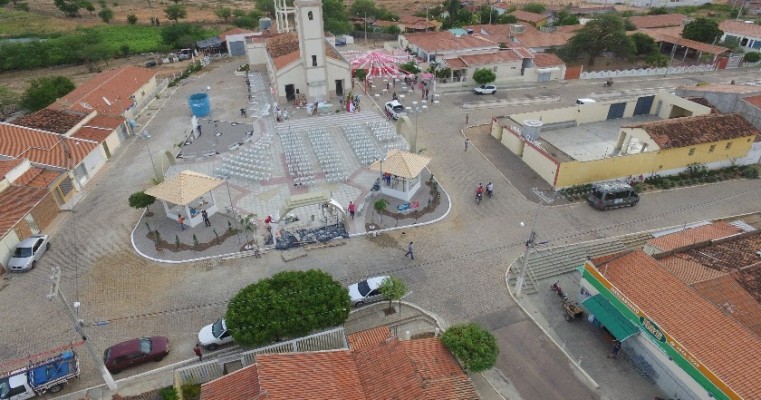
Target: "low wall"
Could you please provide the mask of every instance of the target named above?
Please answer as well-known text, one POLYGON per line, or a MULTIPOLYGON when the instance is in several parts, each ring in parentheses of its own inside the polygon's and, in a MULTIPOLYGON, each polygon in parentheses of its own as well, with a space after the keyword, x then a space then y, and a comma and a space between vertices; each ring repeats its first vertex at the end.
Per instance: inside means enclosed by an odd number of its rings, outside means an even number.
POLYGON ((641 77, 674 74, 686 74, 700 72, 708 72, 716 69, 715 65, 711 64, 704 64, 706 65, 684 66, 640 69, 618 70, 583 72, 580 75, 580 79, 592 79, 630 77, 641 77))

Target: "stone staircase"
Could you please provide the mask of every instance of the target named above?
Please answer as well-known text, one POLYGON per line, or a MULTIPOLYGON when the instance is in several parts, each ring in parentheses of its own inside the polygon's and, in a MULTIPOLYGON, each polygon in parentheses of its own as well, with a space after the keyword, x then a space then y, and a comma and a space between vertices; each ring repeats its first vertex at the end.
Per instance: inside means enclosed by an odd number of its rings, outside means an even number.
MULTIPOLYGON (((529 268, 523 290, 526 293, 537 293, 537 282, 552 277, 568 273, 582 265, 589 258, 593 258, 609 254, 638 249, 648 240, 653 237, 648 233, 637 233, 610 240, 611 239, 555 248, 539 249, 529 255, 529 268)), ((509 285, 513 287, 517 278, 523 258, 521 257, 517 261, 508 278, 509 285)))

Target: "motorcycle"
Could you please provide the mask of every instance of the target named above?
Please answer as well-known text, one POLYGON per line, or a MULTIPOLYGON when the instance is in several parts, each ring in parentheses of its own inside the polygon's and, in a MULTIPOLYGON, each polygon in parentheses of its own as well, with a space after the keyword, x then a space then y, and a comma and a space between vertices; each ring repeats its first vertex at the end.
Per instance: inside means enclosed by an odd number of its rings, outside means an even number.
POLYGON ((613 83, 614 83, 613 80, 610 80, 606 81, 603 85, 603 87, 608 87, 608 88, 612 87, 613 83))
POLYGON ((563 291, 559 284, 559 280, 557 282, 551 285, 551 290, 555 292, 558 296, 562 298, 564 302, 568 300, 568 297, 563 291))
POLYGON ((479 204, 480 204, 481 200, 482 200, 483 194, 479 192, 477 192, 476 195, 476 203, 479 204))
POLYGON ((486 191, 487 196, 490 198, 492 198, 493 194, 493 190, 487 188, 486 191))

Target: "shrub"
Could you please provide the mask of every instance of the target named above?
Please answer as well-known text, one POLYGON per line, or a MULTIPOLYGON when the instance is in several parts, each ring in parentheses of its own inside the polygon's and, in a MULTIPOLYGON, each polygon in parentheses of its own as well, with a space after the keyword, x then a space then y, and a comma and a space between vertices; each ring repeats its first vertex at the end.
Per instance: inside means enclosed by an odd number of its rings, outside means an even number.
POLYGON ((201 392, 201 384, 186 384, 181 387, 182 395, 183 400, 199 400, 201 392))
POLYGON ((742 172, 742 176, 745 178, 750 179, 757 179, 759 176, 759 172, 757 168, 753 167, 747 167, 749 168, 745 168, 742 172))
POLYGON ((169 386, 163 388, 159 390, 159 397, 163 400, 178 400, 179 398, 178 394, 176 390, 173 386, 169 386))
POLYGON ((14 9, 20 11, 26 12, 30 12, 30 8, 27 2, 20 2, 15 4, 14 9))
POLYGON ((473 323, 455 325, 446 330, 441 339, 442 343, 459 359, 465 369, 469 371, 477 372, 486 370, 494 366, 499 350, 496 340, 491 333, 478 325, 473 323))
POLYGON ((127 16, 127 21, 130 25, 134 25, 137 23, 138 19, 138 18, 135 14, 131 14, 127 16))

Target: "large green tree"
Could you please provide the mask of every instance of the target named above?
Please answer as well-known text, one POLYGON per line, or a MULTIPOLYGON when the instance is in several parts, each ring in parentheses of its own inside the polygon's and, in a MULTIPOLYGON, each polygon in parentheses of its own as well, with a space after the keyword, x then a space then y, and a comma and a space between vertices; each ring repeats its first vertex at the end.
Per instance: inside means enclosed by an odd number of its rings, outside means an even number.
POLYGON ((317 330, 340 325, 349 317, 350 301, 348 290, 326 273, 318 270, 285 271, 246 287, 233 297, 228 306, 225 318, 233 337, 237 343, 249 346, 259 346, 280 339, 292 338, 305 335, 317 330))
POLYGON ((723 34, 723 30, 719 29, 718 23, 710 19, 701 17, 694 20, 685 25, 682 33, 682 37, 693 40, 705 43, 714 43, 718 41, 723 34))
POLYGON ((187 17, 187 9, 182 5, 178 4, 174 4, 166 7, 164 11, 166 18, 177 23, 179 19, 183 19, 187 17))
POLYGON ((569 41, 568 45, 563 49, 563 53, 570 58, 575 59, 581 56, 587 56, 589 66, 594 64, 595 59, 605 51, 610 51, 620 57, 629 57, 634 51, 634 46, 631 40, 627 35, 624 26, 623 18, 614 14, 604 14, 586 23, 584 27, 576 31, 569 41))
POLYGON ((349 21, 344 4, 341 0, 323 0, 322 4, 323 6, 323 22, 325 30, 334 34, 337 35, 350 33, 352 29, 351 23, 349 21))
POLYGON ((476 70, 473 74, 473 80, 480 85, 482 85, 496 81, 496 75, 491 69, 487 68, 481 68, 476 70))
POLYGON ((369 17, 375 17, 378 10, 374 1, 372 0, 354 0, 351 4, 349 10, 349 14, 355 16, 360 16, 364 17, 366 15, 369 17))
POLYGON ((455 325, 447 329, 440 339, 443 343, 461 362, 466 370, 476 372, 487 370, 496 364, 496 358, 499 353, 499 348, 493 335, 488 331, 474 323, 463 324, 455 325))
POLYGON ((274 4, 274 0, 256 0, 256 9, 268 15, 273 16, 275 11, 274 4))
POLYGON ((36 111, 46 107, 51 104, 57 99, 67 94, 75 89, 74 83, 68 78, 61 76, 51 76, 32 80, 29 88, 23 93, 21 101, 21 106, 25 109, 31 111, 36 111))
POLYGON ((162 41, 172 48, 191 48, 196 41, 206 38, 207 34, 201 26, 196 24, 182 23, 166 25, 161 29, 162 41))
POLYGON ((630 37, 634 45, 635 50, 635 54, 638 56, 649 55, 658 52, 658 45, 652 37, 643 33, 638 32, 630 35, 630 37))
POLYGON ((54 0, 54 5, 68 17, 75 17, 79 16, 79 9, 82 8, 82 3, 78 0, 54 0))

